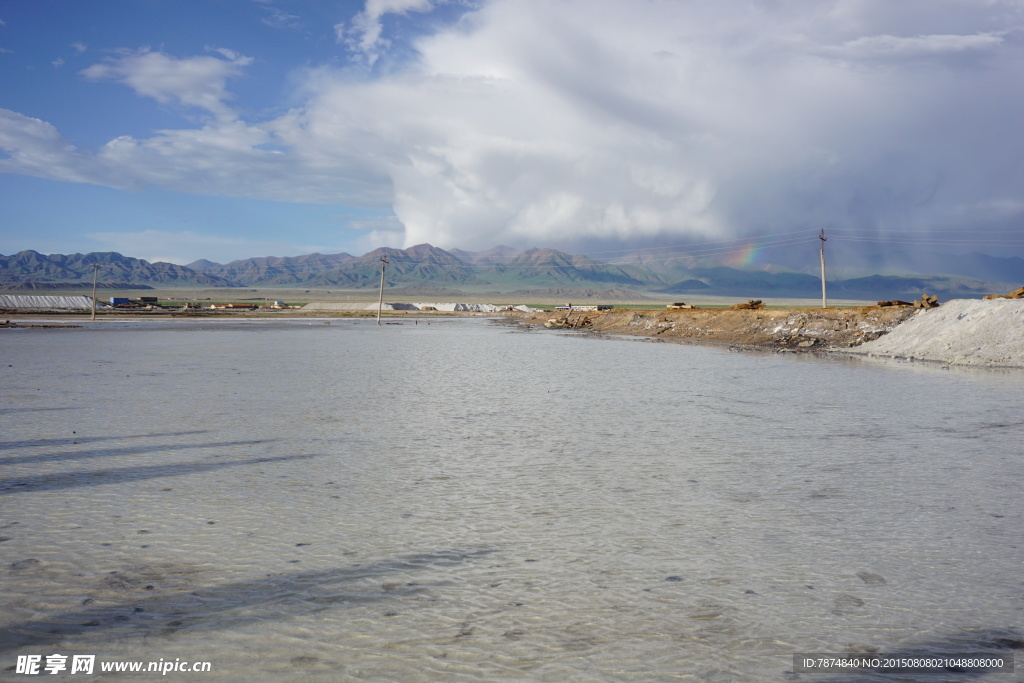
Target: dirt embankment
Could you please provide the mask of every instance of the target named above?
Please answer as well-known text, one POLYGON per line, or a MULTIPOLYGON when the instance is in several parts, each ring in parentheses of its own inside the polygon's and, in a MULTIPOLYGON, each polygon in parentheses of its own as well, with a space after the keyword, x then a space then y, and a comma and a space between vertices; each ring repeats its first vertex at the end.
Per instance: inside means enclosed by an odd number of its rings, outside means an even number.
POLYGON ((864 308, 726 310, 720 309, 692 309, 672 311, 658 311, 618 309, 602 313, 575 311, 567 315, 563 312, 511 313, 508 317, 522 325, 543 326, 550 321, 558 321, 550 327, 565 329, 581 329, 596 333, 633 335, 680 342, 692 342, 807 351, 829 347, 852 347, 884 335, 915 313, 916 309, 904 307, 862 307, 864 308))

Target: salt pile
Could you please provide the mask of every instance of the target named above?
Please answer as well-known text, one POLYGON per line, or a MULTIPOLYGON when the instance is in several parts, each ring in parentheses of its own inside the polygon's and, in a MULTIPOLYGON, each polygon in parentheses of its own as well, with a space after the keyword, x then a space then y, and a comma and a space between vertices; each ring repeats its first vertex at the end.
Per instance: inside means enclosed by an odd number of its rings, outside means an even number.
POLYGON ((991 300, 955 300, 942 304, 939 308, 921 311, 885 336, 845 351, 874 356, 898 357, 941 362, 956 365, 1024 367, 1024 300, 995 299, 991 300))
POLYGON ((92 305, 92 298, 85 296, 56 296, 0 295, 0 308, 51 310, 66 310, 89 309, 92 305))

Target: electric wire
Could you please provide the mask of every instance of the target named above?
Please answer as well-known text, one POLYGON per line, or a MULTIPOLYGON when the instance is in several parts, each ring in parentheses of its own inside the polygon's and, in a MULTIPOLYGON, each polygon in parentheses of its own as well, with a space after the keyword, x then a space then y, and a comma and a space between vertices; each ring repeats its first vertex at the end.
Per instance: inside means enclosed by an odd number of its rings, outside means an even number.
MULTIPOLYGON (((391 263, 408 266, 427 265, 443 268, 469 268, 479 270, 490 269, 504 271, 511 270, 548 269, 561 266, 591 268, 603 266, 620 266, 644 268, 648 264, 661 263, 689 259, 699 259, 734 254, 743 249, 763 250, 807 244, 817 244, 819 239, 818 231, 801 230, 768 234, 751 238, 739 238, 641 248, 630 250, 612 250, 571 254, 551 249, 558 261, 543 263, 520 263, 487 259, 470 262, 462 260, 457 264, 439 262, 431 259, 417 259, 404 254, 392 252, 388 255, 391 263), (618 258, 591 258, 608 254, 624 254, 618 258), (577 263, 579 256, 594 263, 577 263)), ((879 229, 831 228, 827 230, 827 239, 836 243, 850 243, 917 246, 1024 247, 1024 236, 1019 231, 1005 230, 982 230, 974 232, 968 237, 955 237, 951 235, 963 235, 963 231, 941 230, 903 230, 898 232, 879 229), (1015 239, 1005 239, 999 235, 1012 235, 1015 239)))

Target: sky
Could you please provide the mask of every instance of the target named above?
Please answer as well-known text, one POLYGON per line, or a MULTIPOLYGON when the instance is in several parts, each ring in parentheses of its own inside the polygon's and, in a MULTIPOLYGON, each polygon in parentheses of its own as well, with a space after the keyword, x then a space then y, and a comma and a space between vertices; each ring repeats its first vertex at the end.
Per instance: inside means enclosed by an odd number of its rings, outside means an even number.
POLYGON ((178 0, 0 0, 0 254, 30 249, 48 253, 103 251, 172 262, 346 252, 358 255, 380 246, 406 247, 426 242, 443 248, 546 247, 604 255, 631 248, 659 251, 723 244, 733 261, 755 254, 778 262, 791 234, 816 258, 820 228, 832 242, 874 257, 925 249, 1024 256, 1024 0, 178 0))

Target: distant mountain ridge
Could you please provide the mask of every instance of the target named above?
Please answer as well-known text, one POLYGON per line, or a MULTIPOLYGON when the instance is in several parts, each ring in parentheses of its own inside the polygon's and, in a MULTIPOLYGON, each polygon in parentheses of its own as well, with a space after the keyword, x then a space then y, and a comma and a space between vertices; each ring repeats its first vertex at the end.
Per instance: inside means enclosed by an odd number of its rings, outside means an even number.
MULTIPOLYGON (((56 282, 27 280, 13 283, 0 284, 0 291, 67 290, 90 290, 94 284, 90 282, 56 282)), ((106 289, 154 289, 148 285, 120 282, 97 282, 95 287, 99 290, 106 289)))
MULTIPOLYGON (((350 289, 375 288, 380 284, 382 259, 386 259, 385 287, 403 292, 438 291, 514 292, 518 296, 543 296, 559 291, 629 292, 630 296, 713 294, 746 297, 788 297, 815 298, 821 295, 819 277, 782 268, 742 270, 708 262, 657 259, 641 256, 618 259, 622 263, 609 263, 548 248, 515 249, 504 245, 480 252, 445 250, 425 243, 405 249, 382 247, 358 257, 346 253, 240 259, 223 265, 202 258, 185 266, 162 262, 153 263, 112 252, 48 256, 31 250, 0 258, 0 284, 5 290, 83 287, 93 279, 93 264, 99 264, 99 283, 119 287, 308 287, 350 289)), ((829 281, 829 297, 870 299, 915 298, 927 292, 944 298, 998 293, 1006 283, 1024 284, 1024 260, 971 254, 962 261, 973 277, 960 274, 904 277, 885 275, 829 281), (990 272, 996 277, 975 277, 990 272)))
POLYGON ((533 248, 505 255, 507 262, 498 262, 499 254, 493 256, 494 260, 481 267, 481 276, 494 283, 510 284, 563 285, 604 285, 644 287, 665 283, 661 277, 643 269, 601 262, 578 254, 574 255, 552 249, 539 249, 533 248))
POLYGON ((356 258, 348 253, 326 254, 314 253, 309 255, 290 257, 268 257, 252 258, 233 261, 227 264, 219 264, 203 259, 190 263, 187 267, 210 276, 219 277, 229 281, 239 283, 243 286, 262 285, 290 285, 303 284, 325 271, 330 270, 356 258))
POLYGON ((382 247, 319 274, 310 281, 311 286, 361 287, 375 287, 379 286, 382 258, 388 261, 385 268, 385 286, 395 286, 417 284, 427 284, 444 286, 459 285, 484 285, 488 282, 478 278, 474 269, 461 259, 447 251, 428 244, 423 244, 404 249, 382 247))
POLYGON ((195 285, 206 286, 234 286, 232 282, 218 276, 199 273, 189 267, 163 262, 150 263, 144 260, 124 256, 116 252, 92 252, 88 254, 77 253, 69 255, 56 254, 44 255, 31 249, 9 256, 0 255, 0 284, 64 282, 92 282, 94 275, 93 263, 100 265, 98 275, 105 281, 117 281, 122 283, 169 286, 195 285))

